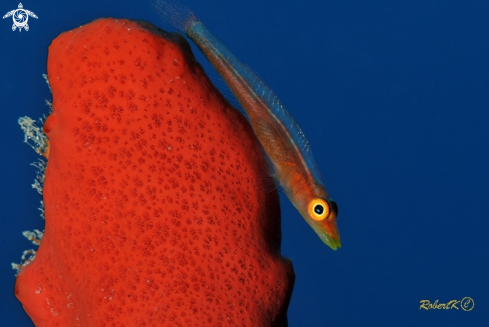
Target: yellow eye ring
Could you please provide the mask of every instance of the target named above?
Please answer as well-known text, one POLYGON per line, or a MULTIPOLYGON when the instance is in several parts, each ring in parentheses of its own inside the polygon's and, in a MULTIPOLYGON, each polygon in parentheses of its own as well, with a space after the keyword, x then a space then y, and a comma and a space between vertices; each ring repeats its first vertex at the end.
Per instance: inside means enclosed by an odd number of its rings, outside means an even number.
POLYGON ((308 209, 309 216, 316 221, 322 221, 328 217, 330 213, 331 209, 329 203, 323 199, 321 198, 314 198, 309 202, 308 209))

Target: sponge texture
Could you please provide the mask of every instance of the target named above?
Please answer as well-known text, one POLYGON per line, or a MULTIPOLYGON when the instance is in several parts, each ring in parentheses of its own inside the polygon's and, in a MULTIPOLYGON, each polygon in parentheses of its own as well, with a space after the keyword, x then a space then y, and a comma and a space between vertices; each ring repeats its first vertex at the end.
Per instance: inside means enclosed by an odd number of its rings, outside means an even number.
POLYGON ((44 131, 49 139, 48 161, 43 192, 46 223, 45 232, 35 259, 21 268, 16 283, 16 295, 36 326, 284 326, 294 280, 292 264, 280 255, 280 211, 277 191, 270 191, 266 160, 248 122, 217 91, 194 58, 189 45, 181 35, 164 32, 145 22, 110 19, 101 19, 59 35, 49 47, 48 75, 53 95, 53 112, 44 123, 44 131))

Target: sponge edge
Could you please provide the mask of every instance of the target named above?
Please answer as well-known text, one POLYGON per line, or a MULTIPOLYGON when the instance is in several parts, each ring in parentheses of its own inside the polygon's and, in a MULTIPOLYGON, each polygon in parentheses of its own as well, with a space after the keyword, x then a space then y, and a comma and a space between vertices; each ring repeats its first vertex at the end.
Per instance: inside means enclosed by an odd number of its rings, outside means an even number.
POLYGON ((268 169, 258 142, 245 118, 227 102, 215 88, 196 61, 186 40, 178 34, 167 33, 146 22, 110 19, 101 19, 62 34, 51 43, 48 59, 48 74, 53 96, 52 116, 48 117, 44 130, 49 139, 47 151, 49 155, 43 190, 46 227, 35 259, 21 267, 16 283, 15 293, 36 326, 284 326, 294 280, 292 264, 280 255, 280 210, 277 190, 270 192, 265 175, 268 169))

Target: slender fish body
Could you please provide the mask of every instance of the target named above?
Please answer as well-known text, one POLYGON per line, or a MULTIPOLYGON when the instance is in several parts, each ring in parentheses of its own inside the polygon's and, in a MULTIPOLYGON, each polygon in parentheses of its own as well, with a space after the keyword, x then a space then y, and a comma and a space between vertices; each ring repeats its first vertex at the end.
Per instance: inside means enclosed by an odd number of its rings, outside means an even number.
POLYGON ((341 245, 336 223, 337 211, 336 203, 329 198, 308 142, 294 118, 283 106, 271 89, 237 59, 218 39, 214 37, 190 9, 177 0, 153 0, 153 4, 162 18, 169 24, 189 37, 199 48, 225 81, 244 110, 257 137, 263 147, 273 166, 274 176, 292 203, 318 235, 322 241, 335 250, 341 245))

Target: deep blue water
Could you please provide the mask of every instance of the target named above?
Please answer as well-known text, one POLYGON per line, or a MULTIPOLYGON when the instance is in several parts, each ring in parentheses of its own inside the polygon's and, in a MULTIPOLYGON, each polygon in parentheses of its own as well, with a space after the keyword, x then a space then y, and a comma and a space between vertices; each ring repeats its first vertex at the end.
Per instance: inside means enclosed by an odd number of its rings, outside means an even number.
MULTIPOLYGON (((414 0, 410 1, 258 1, 189 0, 185 1, 230 50, 270 85, 296 118, 309 139, 330 193, 339 205, 338 221, 343 247, 335 252, 323 245, 286 198, 282 196, 283 254, 292 259, 297 277, 289 311, 289 326, 481 326, 489 323, 489 249, 487 236, 489 228, 489 1, 414 0), (448 302, 472 297, 476 305, 470 313, 460 310, 419 310, 421 300, 448 302)), ((148 20, 164 27, 146 1, 80 1, 23 1, 24 8, 33 11, 39 18, 29 18, 30 31, 11 32, 12 18, 0 20, 0 43, 1 145, 3 157, 1 168, 0 326, 33 326, 13 295, 14 275, 9 263, 19 262, 22 251, 32 247, 20 232, 44 226, 37 209, 41 198, 30 186, 36 170, 28 165, 39 157, 25 144, 17 122, 18 117, 26 115, 36 119, 48 111, 43 101, 51 97, 42 75, 46 70, 47 47, 58 34, 101 17, 107 16, 148 20)), ((17 1, 6 0, 0 3, 0 16, 17 7, 17 1)))

